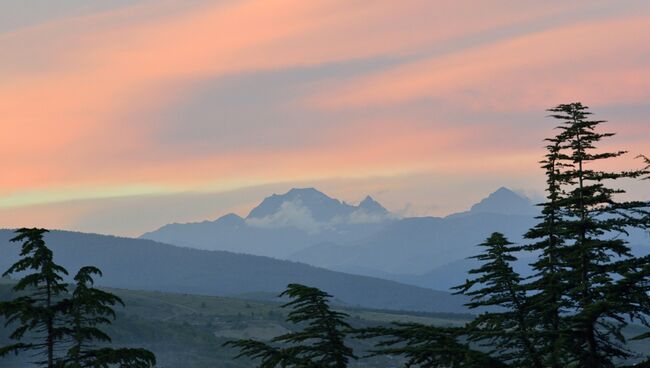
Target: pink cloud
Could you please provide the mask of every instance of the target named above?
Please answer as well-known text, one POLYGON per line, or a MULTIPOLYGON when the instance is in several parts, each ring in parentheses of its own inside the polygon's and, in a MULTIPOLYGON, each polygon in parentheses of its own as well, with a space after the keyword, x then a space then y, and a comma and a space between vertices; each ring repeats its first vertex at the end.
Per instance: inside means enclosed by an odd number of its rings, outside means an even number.
POLYGON ((279 70, 382 57, 408 61, 384 72, 304 87, 301 91, 319 90, 305 102, 300 92, 282 108, 305 109, 306 115, 401 104, 420 99, 438 99, 452 109, 465 108, 480 111, 541 110, 555 103, 580 98, 595 104, 646 101, 648 96, 647 48, 648 36, 647 15, 589 21, 527 34, 483 39, 485 33, 502 29, 526 29, 527 23, 544 22, 566 13, 580 12, 586 5, 518 1, 475 2, 414 0, 402 1, 324 0, 245 0, 220 3, 204 2, 191 6, 179 1, 153 2, 92 15, 60 20, 0 36, 0 163, 5 174, 0 182, 0 193, 35 190, 42 188, 157 183, 192 187, 216 180, 269 182, 294 179, 436 169, 449 174, 471 169, 495 173, 536 161, 538 149, 521 150, 521 146, 491 148, 482 142, 508 128, 507 122, 470 128, 446 116, 422 120, 396 113, 383 117, 339 113, 336 124, 307 133, 315 136, 313 147, 269 150, 248 146, 217 156, 167 155, 167 148, 153 138, 160 126, 147 112, 163 110, 190 96, 197 81, 248 72, 279 70), (488 166, 473 159, 480 149, 488 166), (425 57, 442 48, 447 48, 440 56, 425 57))
POLYGON ((644 102, 650 97, 647 86, 650 81, 650 57, 645 46, 650 40, 649 14, 584 22, 513 37, 505 40, 439 57, 426 58, 371 75, 329 84, 324 92, 308 98, 308 105, 331 109, 342 109, 387 104, 398 104, 420 99, 437 99, 454 106, 462 106, 479 111, 522 111, 539 110, 564 101, 580 99, 595 105, 606 104, 644 102))

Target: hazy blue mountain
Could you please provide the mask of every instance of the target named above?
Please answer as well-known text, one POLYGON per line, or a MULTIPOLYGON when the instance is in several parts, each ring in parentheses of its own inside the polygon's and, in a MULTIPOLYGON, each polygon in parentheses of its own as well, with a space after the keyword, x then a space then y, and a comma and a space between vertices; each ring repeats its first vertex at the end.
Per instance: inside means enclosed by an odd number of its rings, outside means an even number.
POLYGON ((530 199, 511 190, 505 187, 501 187, 474 205, 467 211, 449 215, 448 217, 452 217, 465 216, 470 214, 485 213, 512 215, 535 216, 539 213, 539 209, 530 199))
MULTIPOLYGON (((289 259, 334 270, 382 278, 439 290, 446 290, 463 282, 467 277, 467 271, 477 265, 475 261, 467 258, 477 254, 481 250, 477 245, 481 243, 493 232, 497 231, 503 233, 513 242, 524 243, 523 235, 539 221, 535 217, 539 210, 526 198, 506 188, 500 188, 467 211, 441 218, 428 217, 416 218, 407 218, 388 224, 381 230, 362 241, 346 244, 321 243, 292 254, 289 259)), ((650 254, 650 234, 640 230, 632 230, 626 238, 630 245, 634 254, 641 256, 650 254)), ((530 254, 524 254, 515 266, 522 274, 529 274, 530 254)), ((624 236, 620 234, 611 234, 618 237, 624 236)))
MULTIPOLYGON (((513 242, 523 242, 523 234, 537 222, 535 217, 539 210, 529 199, 503 186, 474 205, 467 211, 443 217, 396 218, 371 197, 367 197, 357 207, 331 198, 312 188, 291 190, 285 194, 269 196, 244 219, 234 215, 211 222, 168 225, 143 237, 169 243, 207 249, 220 249, 287 259, 333 270, 394 280, 435 289, 446 289, 463 281, 473 264, 465 258, 475 255, 479 249, 477 245, 485 240, 494 231, 502 232, 513 242)), ((632 232, 629 239, 636 254, 649 254, 650 240, 645 232, 632 232)), ((528 260, 521 260, 518 267, 524 269, 528 260)))
POLYGON ((532 216, 509 215, 490 213, 470 213, 465 215, 442 218, 431 217, 407 218, 389 224, 373 235, 359 242, 346 246, 327 244, 319 244, 293 254, 290 259, 327 268, 368 275, 389 274, 422 274, 453 261, 462 259, 474 255, 477 249, 476 245, 480 243, 494 231, 502 232, 514 241, 519 241, 524 233, 536 222, 532 216))
POLYGON ((153 240, 186 247, 210 250, 221 250, 242 253, 278 257, 283 257, 301 249, 305 243, 311 244, 311 237, 309 233, 293 227, 269 228, 249 226, 243 218, 234 214, 228 214, 214 221, 207 221, 195 223, 179 224, 169 224, 153 232, 144 234, 141 238, 153 240))
POLYGON ((389 211, 385 208, 378 202, 370 196, 366 196, 364 200, 360 202, 358 208, 368 213, 371 213, 383 215, 389 215, 389 211))
POLYGON ((475 213, 495 213, 513 215, 534 215, 538 213, 537 209, 528 198, 520 195, 505 187, 501 187, 496 191, 492 193, 486 198, 471 207, 470 212, 475 213))
POLYGON ((292 189, 284 194, 275 194, 266 198, 244 219, 234 214, 230 214, 213 221, 207 221, 195 223, 165 225, 159 229, 142 235, 141 238, 149 239, 172 244, 210 250, 221 250, 283 258, 312 245, 324 242, 346 243, 363 239, 380 230, 384 225, 398 219, 368 195, 358 206, 345 203, 327 196, 313 188, 292 189))
MULTIPOLYGON (((248 293, 269 292, 276 293, 283 290, 288 283, 297 282, 322 288, 346 304, 363 307, 423 311, 457 312, 463 310, 461 298, 446 293, 374 278, 336 272, 299 263, 277 260, 266 257, 237 254, 221 251, 207 251, 173 246, 148 240, 59 231, 54 231, 46 235, 47 244, 53 249, 56 261, 73 272, 85 265, 97 265, 104 273, 98 284, 109 287, 213 295, 235 295, 248 293)), ((17 259, 19 246, 8 243, 13 233, 7 230, 0 230, 0 269, 4 270, 17 259)))
POLYGON ((378 232, 358 241, 338 244, 322 243, 298 251, 288 257, 289 259, 332 269, 367 275, 386 277, 393 275, 392 279, 404 279, 403 275, 417 275, 426 273, 451 262, 461 260, 474 254, 476 246, 494 231, 502 232, 514 241, 519 241, 524 233, 535 223, 534 216, 537 210, 530 200, 506 188, 502 187, 475 205, 468 211, 441 218, 435 217, 404 218, 398 221, 387 223, 378 232))
POLYGON ((282 211, 284 206, 288 203, 294 203, 308 210, 312 218, 318 222, 328 222, 337 217, 346 217, 358 208, 353 206, 329 197, 323 193, 313 188, 294 188, 282 195, 274 194, 266 198, 248 214, 247 219, 262 219, 276 214, 282 211))
POLYGON ((215 220, 196 223, 167 225, 141 237, 166 243, 202 249, 223 250, 292 260, 331 269, 366 275, 384 275, 423 274, 443 265, 472 255, 476 244, 482 241, 493 231, 501 231, 516 241, 534 223, 533 216, 536 210, 528 199, 506 188, 500 188, 472 207, 469 211, 442 218, 427 217, 399 219, 391 214, 380 204, 369 196, 355 206, 332 198, 313 188, 290 189, 286 194, 275 194, 264 199, 245 219, 233 214, 215 220))

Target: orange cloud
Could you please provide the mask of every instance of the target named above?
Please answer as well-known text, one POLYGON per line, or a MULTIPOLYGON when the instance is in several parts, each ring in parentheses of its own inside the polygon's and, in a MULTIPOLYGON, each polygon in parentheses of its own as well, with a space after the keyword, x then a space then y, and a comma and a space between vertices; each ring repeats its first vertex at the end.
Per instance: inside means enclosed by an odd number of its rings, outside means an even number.
POLYGON ((377 56, 411 53, 426 44, 485 30, 517 17, 518 22, 532 17, 530 9, 505 6, 507 2, 496 4, 502 11, 489 18, 483 16, 484 8, 449 2, 408 1, 396 8, 392 2, 339 1, 258 0, 234 2, 216 6, 208 3, 187 9, 176 3, 164 3, 164 11, 154 18, 156 4, 141 5, 99 14, 59 21, 0 36, 3 63, 0 72, 6 83, 0 85, 0 113, 3 131, 12 133, 0 136, 0 157, 11 158, 2 163, 13 173, 0 184, 4 188, 44 187, 71 182, 103 182, 110 178, 117 180, 110 166, 117 166, 114 171, 140 169, 131 167, 145 151, 160 149, 149 145, 148 134, 157 128, 155 122, 130 120, 128 115, 134 111, 153 109, 169 104, 182 96, 186 83, 202 78, 250 70, 281 68, 377 56), (445 14, 466 13, 468 23, 463 25, 444 19, 445 14), (441 22, 431 22, 432 16, 441 22))
POLYGON ((646 87, 650 82, 650 67, 645 46, 650 40, 648 13, 643 15, 627 16, 622 18, 584 22, 519 36, 468 50, 461 50, 446 56, 426 58, 383 72, 330 84, 327 90, 308 99, 308 105, 331 109, 342 109, 387 104, 397 104, 420 99, 440 99, 447 103, 480 111, 522 111, 539 110, 561 102, 582 99, 594 104, 637 103, 647 101, 650 93, 646 87))
MULTIPOLYGON (((0 35, 0 175, 0 195, 33 193, 57 187, 74 195, 75 188, 98 188, 136 185, 184 188, 232 187, 248 184, 342 176, 366 176, 435 169, 448 174, 477 169, 479 173, 502 172, 526 164, 533 170, 541 144, 525 148, 543 137, 520 138, 514 121, 501 121, 501 113, 534 111, 540 118, 545 108, 559 102, 580 98, 594 105, 647 102, 650 77, 646 47, 649 36, 646 7, 632 16, 617 9, 613 16, 603 15, 609 6, 608 0, 576 4, 501 0, 490 2, 409 0, 398 2, 387 0, 248 0, 187 2, 173 0, 152 2, 84 16, 62 19, 0 35), (301 84, 277 107, 304 116, 304 137, 296 138, 313 143, 276 148, 245 145, 216 154, 199 155, 186 146, 168 147, 156 138, 162 123, 156 117, 193 97, 200 82, 248 73, 283 71, 356 61, 391 60, 383 67, 301 84), (429 111, 411 111, 413 101, 433 101, 446 107, 446 113, 428 117, 429 111), (451 110, 489 114, 489 125, 448 114, 451 110), (492 140, 513 142, 511 146, 486 144, 492 140), (331 123, 313 124, 313 115, 331 123), (475 161, 479 150, 483 161, 475 161)), ((293 129, 277 122, 279 131, 293 129)))

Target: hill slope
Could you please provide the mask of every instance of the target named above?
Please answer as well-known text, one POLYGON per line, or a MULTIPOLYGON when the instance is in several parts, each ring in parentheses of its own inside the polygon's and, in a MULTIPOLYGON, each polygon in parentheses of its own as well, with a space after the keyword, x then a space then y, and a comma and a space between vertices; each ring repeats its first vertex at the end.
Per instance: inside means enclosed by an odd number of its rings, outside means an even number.
MULTIPOLYGON (((55 231, 46 235, 46 241, 55 253, 55 260, 73 272, 85 265, 94 265, 103 270, 105 276, 99 283, 104 286, 142 290, 151 290, 212 295, 231 295, 260 292, 279 292, 293 281, 321 288, 348 305, 375 308, 443 312, 463 312, 463 299, 446 293, 375 278, 336 272, 299 263, 258 256, 231 253, 222 251, 209 251, 178 247, 147 240, 123 238, 91 234, 55 231)), ((4 270, 17 258, 19 247, 8 242, 12 235, 12 231, 0 230, 0 269, 4 270)))
POLYGON ((363 270, 372 270, 398 274, 418 274, 427 272, 445 264, 474 255, 478 249, 476 245, 480 243, 494 231, 504 232, 512 241, 518 241, 524 232, 534 224, 534 218, 527 216, 486 213, 481 212, 443 218, 429 217, 407 218, 387 225, 375 234, 361 241, 345 246, 323 243, 294 253, 289 259, 331 269, 344 269, 354 273, 364 273, 363 270))
MULTIPOLYGON (((245 359, 234 359, 236 351, 221 345, 229 339, 252 338, 267 341, 276 336, 296 329, 295 325, 285 322, 287 310, 280 307, 280 303, 198 295, 110 289, 124 300, 126 307, 115 308, 119 316, 112 326, 105 329, 113 339, 114 347, 144 347, 156 353, 159 368, 213 368, 239 368, 252 367, 253 363, 245 359)), ((385 324, 391 321, 414 322, 441 325, 459 325, 469 320, 472 315, 392 312, 351 308, 341 308, 350 315, 349 322, 355 327, 366 327, 370 325, 385 324)), ((0 368, 23 368, 30 365, 26 356, 8 356, 0 359, 0 368)), ((350 367, 391 367, 391 358, 373 358, 351 363, 350 367)), ((355 340, 350 342, 360 357, 371 347, 368 342, 355 340)), ((0 282, 0 300, 6 300, 12 297, 10 285, 0 282)), ((11 342, 5 335, 9 332, 0 328, 0 347, 11 342)))
MULTIPOLYGON (((285 322, 287 310, 275 302, 263 302, 240 299, 183 294, 110 289, 125 301, 126 308, 117 307, 118 317, 112 326, 106 328, 116 347, 144 347, 156 353, 159 368, 213 368, 242 368, 255 366, 246 359, 233 359, 237 351, 221 346, 229 339, 250 338, 267 341, 280 334, 296 330, 296 326, 285 322)), ((335 307, 351 316, 347 321, 355 328, 384 325, 394 321, 419 323, 444 326, 459 326, 471 321, 472 315, 448 313, 415 313, 396 311, 384 311, 335 307)), ((350 362, 350 368, 379 368, 403 366, 404 362, 399 358, 373 357, 350 362)), ((0 368, 22 368, 28 365, 24 357, 8 356, 0 359, 0 368)), ((372 347, 371 342, 353 339, 348 341, 358 356, 364 357, 372 347)), ((635 351, 648 353, 649 347, 646 341, 629 341, 629 347, 635 351)), ((11 298, 10 285, 0 283, 0 301, 11 298)), ((635 325, 623 332, 629 337, 648 331, 635 325)), ((0 345, 9 343, 5 330, 0 329, 0 345)))

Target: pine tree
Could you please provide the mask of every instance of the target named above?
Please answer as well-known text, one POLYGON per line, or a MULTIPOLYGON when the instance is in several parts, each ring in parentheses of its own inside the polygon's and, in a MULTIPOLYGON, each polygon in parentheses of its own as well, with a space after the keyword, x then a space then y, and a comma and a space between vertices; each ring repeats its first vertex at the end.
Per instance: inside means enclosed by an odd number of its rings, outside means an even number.
POLYGON ((63 281, 63 276, 69 273, 53 261, 53 253, 45 244, 43 236, 48 230, 33 228, 22 228, 16 231, 16 236, 10 240, 14 242, 23 242, 20 255, 22 258, 11 266, 3 275, 8 276, 15 273, 28 272, 28 274, 22 277, 12 289, 16 292, 27 294, 6 302, 0 302, 0 314, 6 318, 5 328, 17 322, 18 326, 10 335, 11 339, 21 341, 27 332, 35 334, 34 342, 20 342, 0 348, 0 356, 13 352, 17 354, 22 351, 34 351, 37 356, 43 356, 44 360, 35 362, 39 365, 53 368, 58 363, 55 359, 56 348, 61 341, 64 331, 57 323, 63 314, 62 296, 67 292, 67 286, 63 281))
MULTIPOLYGON (((644 282, 645 290, 646 294, 650 294, 650 256, 646 256, 638 262, 638 266, 641 270, 637 276, 638 277, 644 277, 644 282)), ((646 173, 643 180, 650 180, 650 158, 644 155, 638 156, 643 159, 646 165, 643 169, 646 173)), ((650 332, 648 332, 634 338, 637 340, 644 339, 650 339, 650 332)), ((646 362, 644 366, 639 368, 650 367, 650 357, 646 362)), ((648 225, 650 228, 650 216, 648 216, 648 225)), ((650 207, 650 201, 647 206, 650 207)), ((643 290, 639 291, 643 293, 643 290)))
POLYGON ((640 158, 645 162, 646 166, 642 169, 645 173, 646 176, 642 178, 644 179, 642 180, 650 180, 650 158, 644 155, 640 155, 636 158, 640 158))
POLYGON ((361 339, 380 339, 376 344, 377 349, 371 351, 370 356, 387 356, 406 358, 405 367, 431 368, 483 368, 487 367, 496 368, 507 367, 507 365, 483 352, 472 349, 463 339, 466 339, 466 329, 454 327, 441 327, 412 323, 393 323, 392 327, 377 327, 358 330, 354 333, 361 339))
POLYGON ((74 278, 75 282, 75 289, 67 304, 68 326, 67 333, 72 343, 65 359, 65 367, 74 368, 81 368, 90 367, 97 368, 113 366, 136 368, 146 368, 155 365, 155 356, 149 351, 142 349, 129 349, 97 348, 96 343, 111 343, 111 338, 97 326, 109 324, 117 317, 113 308, 116 304, 124 306, 123 301, 114 294, 92 287, 94 283, 93 275, 103 275, 98 268, 91 266, 81 267, 74 278))
POLYGON ((455 287, 457 294, 463 294, 470 297, 471 301, 467 305, 470 309, 483 308, 490 308, 499 310, 485 312, 476 317, 469 325, 468 332, 470 341, 479 342, 492 349, 490 354, 500 360, 516 367, 528 367, 543 368, 541 354, 537 349, 536 335, 533 327, 535 323, 532 319, 530 302, 526 294, 526 288, 522 284, 522 278, 510 265, 518 259, 512 254, 519 250, 500 233, 493 233, 481 246, 486 248, 484 252, 472 258, 482 261, 481 267, 468 271, 473 275, 477 275, 475 279, 468 280, 462 285, 455 287))
POLYGON ((9 337, 20 342, 0 348, 0 356, 28 351, 33 351, 36 356, 44 356, 44 360, 34 363, 49 368, 78 368, 82 367, 105 368, 113 367, 130 368, 149 368, 155 364, 155 356, 149 351, 142 349, 115 349, 107 347, 95 348, 93 342, 110 342, 110 337, 96 327, 102 324, 110 323, 115 316, 112 306, 123 303, 118 297, 109 293, 93 288, 93 274, 101 275, 101 271, 94 267, 84 267, 75 275, 76 287, 71 297, 68 293, 68 285, 63 282, 63 277, 69 273, 53 261, 53 252, 46 246, 43 235, 49 231, 42 229, 30 229, 25 228, 17 230, 12 242, 23 242, 19 261, 12 265, 3 275, 7 276, 16 273, 28 273, 19 280, 12 290, 20 295, 10 301, 0 302, 0 315, 6 318, 5 327, 19 324, 9 337), (64 346, 69 346, 66 357, 61 357, 64 346), (22 342, 29 333, 30 342, 22 342))
POLYGON ((351 327, 345 320, 349 315, 332 310, 329 304, 330 295, 318 289, 298 284, 290 284, 280 297, 286 296, 293 299, 282 307, 292 309, 287 318, 288 322, 306 325, 302 331, 289 333, 276 337, 272 341, 281 346, 275 347, 253 340, 242 340, 230 341, 225 344, 239 349, 240 353, 237 357, 247 357, 260 360, 259 368, 290 367, 346 368, 350 359, 355 359, 352 349, 345 344, 345 338, 351 327))
MULTIPOLYGON (((589 166, 606 159, 622 156, 625 152, 595 153, 596 143, 614 134, 596 132, 596 127, 604 121, 589 121, 587 108, 578 103, 557 106, 551 116, 565 121, 559 134, 548 140, 547 155, 541 163, 547 175, 547 200, 543 205, 539 223, 526 233, 526 238, 536 241, 524 247, 516 247, 496 232, 483 244, 488 250, 475 258, 483 262, 481 267, 470 271, 476 278, 456 288, 461 293, 471 297, 470 308, 490 308, 463 329, 445 329, 412 324, 370 329, 361 333, 364 338, 383 338, 374 354, 407 356, 407 366, 430 367, 495 367, 505 363, 513 367, 613 367, 616 360, 630 357, 621 330, 631 322, 650 325, 650 256, 634 258, 623 237, 630 228, 650 229, 649 203, 640 201, 618 202, 615 197, 625 192, 605 185, 619 179, 650 179, 650 159, 641 156, 648 166, 641 170, 618 172, 598 171, 589 166), (516 259, 512 253, 520 250, 534 253, 538 258, 531 265, 535 275, 525 281, 510 266, 516 259), (464 342, 464 336, 491 349, 487 354, 477 352, 464 342), (476 358, 499 358, 497 362, 483 362, 476 365, 476 358)), ((650 359, 634 366, 650 367, 650 359)), ((634 338, 650 339, 650 332, 634 338)))
POLYGON ((561 160, 565 157, 562 152, 565 144, 562 135, 547 139, 547 153, 544 160, 540 162, 546 174, 547 181, 547 202, 540 204, 542 208, 541 215, 536 217, 541 221, 525 234, 525 238, 537 241, 525 247, 525 251, 538 252, 538 259, 530 265, 535 273, 532 281, 527 286, 531 308, 536 317, 537 325, 538 349, 546 365, 552 368, 560 368, 566 365, 563 350, 564 326, 562 316, 566 311, 566 304, 563 297, 563 291, 567 289, 567 284, 564 277, 566 269, 563 254, 564 247, 563 198, 562 186, 567 183, 563 171, 566 167, 561 160))
POLYGON ((626 358, 631 355, 624 346, 625 340, 620 330, 628 324, 626 319, 641 320, 650 313, 648 295, 642 291, 644 280, 639 260, 633 258, 625 240, 619 235, 626 234, 629 228, 647 226, 648 212, 644 210, 648 204, 640 201, 618 202, 615 197, 625 191, 605 185, 620 179, 636 179, 645 175, 643 170, 617 172, 602 171, 597 168, 601 161, 623 155, 626 151, 606 152, 596 152, 596 143, 615 134, 597 132, 597 128, 605 121, 589 119, 588 108, 579 103, 560 105, 550 110, 553 117, 562 121, 560 138, 567 151, 562 158, 567 167, 564 171, 566 183, 566 197, 562 200, 563 218, 563 236, 566 243, 564 258, 567 264, 567 271, 563 275, 569 286, 565 294, 569 302, 571 350, 575 353, 576 365, 595 368, 613 367, 616 359, 626 358))

